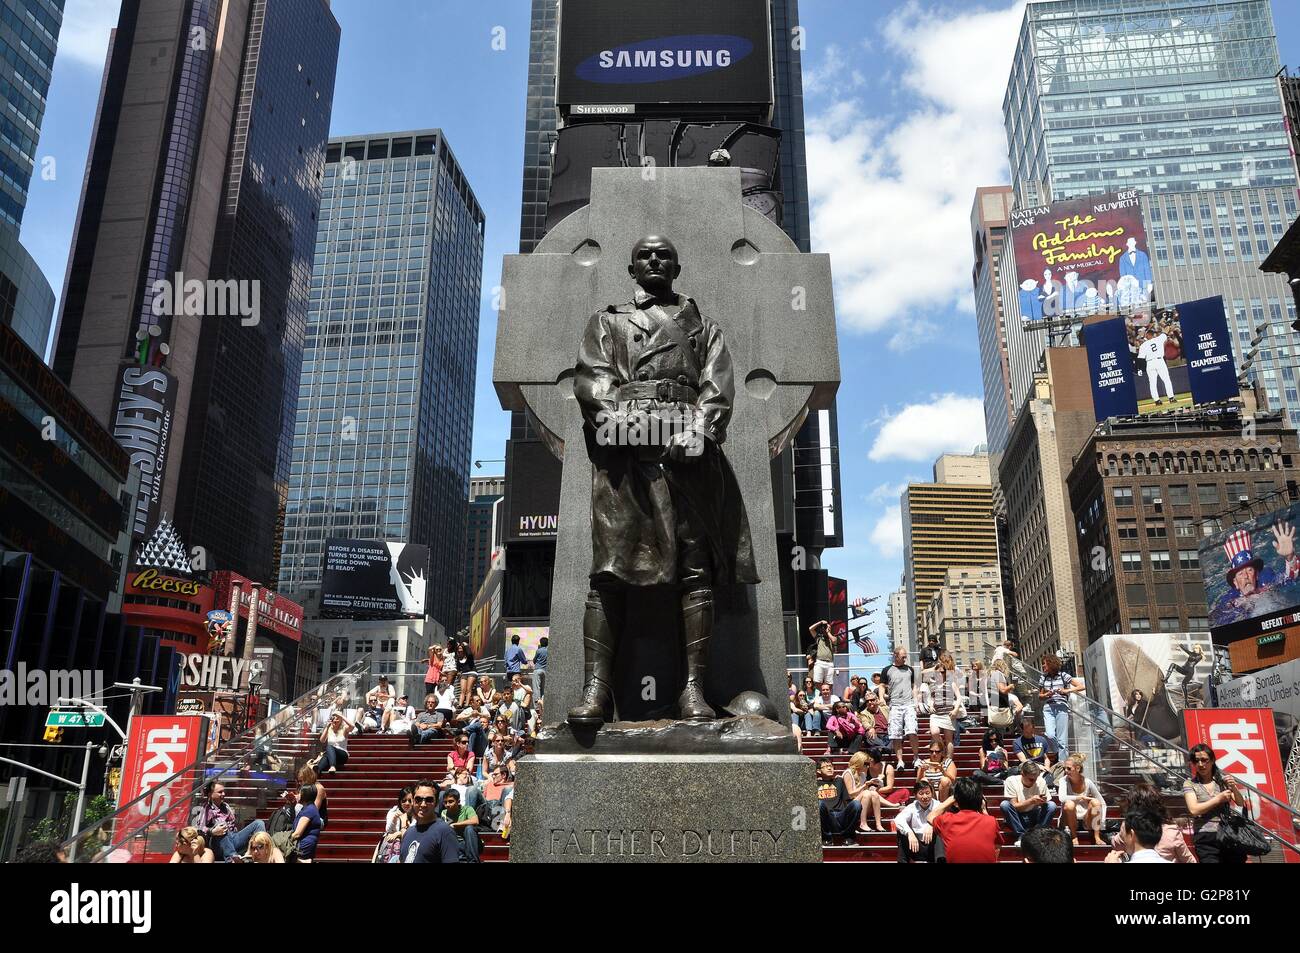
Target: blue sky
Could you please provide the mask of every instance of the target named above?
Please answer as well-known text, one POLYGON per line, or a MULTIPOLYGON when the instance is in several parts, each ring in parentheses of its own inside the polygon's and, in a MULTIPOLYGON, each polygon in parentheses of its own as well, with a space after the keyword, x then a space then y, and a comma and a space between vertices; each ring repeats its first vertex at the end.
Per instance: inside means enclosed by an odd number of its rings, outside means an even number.
MULTIPOLYGON (((836 283, 843 379, 839 401, 846 548, 827 554, 827 568, 849 580, 851 598, 885 593, 897 585, 902 563, 898 497, 907 480, 929 480, 933 458, 944 450, 968 451, 983 440, 980 376, 970 288, 969 216, 975 187, 1006 181, 1006 151, 999 109, 1024 1, 987 3, 802 0, 809 169, 813 206, 813 251, 830 252, 836 283)), ((333 0, 343 32, 331 134, 347 135, 431 127, 443 128, 488 216, 473 453, 475 459, 502 458, 509 420, 497 405, 490 378, 496 324, 490 301, 504 255, 517 251, 530 2, 521 0, 469 3, 450 0, 333 0), (505 49, 493 49, 498 28, 504 28, 505 49)), ((38 156, 57 160, 54 180, 33 179, 22 238, 58 292, 63 281, 108 36, 118 14, 116 0, 68 0, 38 156)), ((1300 3, 1273 3, 1282 61, 1300 67, 1300 3)))

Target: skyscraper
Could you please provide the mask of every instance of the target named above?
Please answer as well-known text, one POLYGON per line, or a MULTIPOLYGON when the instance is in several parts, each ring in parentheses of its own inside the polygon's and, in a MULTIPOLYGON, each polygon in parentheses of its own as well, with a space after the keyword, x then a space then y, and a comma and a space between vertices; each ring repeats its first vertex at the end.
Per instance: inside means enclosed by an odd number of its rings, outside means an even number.
POLYGON ((466 542, 464 550, 466 561, 465 580, 463 585, 456 629, 469 626, 471 606, 475 596, 491 568, 504 528, 500 524, 504 510, 500 503, 505 493, 505 480, 502 476, 471 477, 470 484, 466 542))
POLYGON ((485 217, 441 129, 331 139, 328 146, 293 438, 279 586, 291 592, 320 583, 325 540, 332 537, 402 541, 431 547, 427 613, 449 632, 455 630, 465 567, 464 549, 485 217))
MULTIPOLYGON (((1088 0, 1038 0, 1027 7, 1003 105, 1013 186, 1020 207, 1130 188, 1141 193, 1159 304, 1166 305, 1221 294, 1226 300, 1239 368, 1262 325, 1263 343, 1248 375, 1262 386, 1270 406, 1300 417, 1296 370, 1300 360, 1300 337, 1287 326, 1295 318, 1294 303, 1283 278, 1259 273, 1258 266, 1297 214, 1296 171, 1278 77, 1280 63, 1269 0, 1125 0, 1123 4, 1088 0)), ((1013 408, 1027 398, 1048 340, 1040 329, 1008 338, 1013 408)), ((1015 272, 1008 268, 1002 273, 1003 296, 1014 292, 1015 272)))
POLYGON ((166 511, 189 544, 203 549, 206 562, 265 582, 274 579, 287 484, 320 193, 340 30, 325 0, 124 0, 106 66, 64 291, 54 361, 55 370, 128 451, 143 480, 132 529, 141 538, 166 511))
POLYGON ((998 543, 993 514, 988 453, 970 455, 944 454, 935 463, 933 483, 909 483, 901 496, 908 621, 912 634, 925 632, 924 620, 930 599, 944 584, 949 568, 998 565, 998 543))
POLYGON ((1009 186, 977 188, 971 215, 972 240, 975 258, 972 273, 984 394, 984 412, 989 449, 996 469, 996 460, 1005 448, 1015 416, 1015 408, 1012 404, 1010 371, 1008 361, 1008 337, 1021 333, 1018 317, 1009 327, 1003 306, 999 276, 1004 249, 1007 243, 1013 192, 1009 186))
MULTIPOLYGON (((801 651, 799 641, 807 626, 796 623, 797 612, 818 619, 825 615, 825 587, 819 559, 825 548, 843 545, 843 527, 839 495, 838 425, 835 407, 811 414, 791 446, 772 465, 781 565, 802 564, 821 577, 784 580, 787 632, 791 652, 801 651), (797 592, 814 593, 818 604, 797 606, 797 592)), ((563 121, 555 101, 562 0, 533 0, 527 97, 520 250, 529 253, 544 236, 552 175, 552 148, 563 121)), ((774 101, 770 124, 781 131, 779 161, 783 228, 801 251, 809 251, 809 213, 802 91, 801 48, 794 32, 799 23, 798 0, 769 0, 774 101)), ((507 616, 514 606, 524 611, 519 624, 541 624, 548 609, 549 574, 553 559, 553 541, 512 536, 513 522, 507 526, 508 567, 505 600, 507 616)), ((526 482, 532 495, 526 510, 511 501, 522 481, 507 479, 507 512, 511 515, 558 514, 558 464, 535 463, 526 467, 518 460, 541 442, 523 414, 514 414, 506 457, 517 461, 507 467, 508 478, 516 474, 526 482), (543 505, 537 499, 538 485, 554 486, 554 499, 543 505)), ((724 119, 723 111, 711 115, 706 104, 691 103, 680 111, 704 122, 724 119)), ((659 104, 659 118, 672 114, 671 104, 659 104)), ((646 35, 655 35, 653 22, 646 35)))
POLYGON ((5 106, 0 115, 0 323, 11 326, 35 353, 44 356, 54 308, 55 295, 47 279, 18 238, 32 177, 63 14, 64 0, 0 0, 0 101, 5 106))

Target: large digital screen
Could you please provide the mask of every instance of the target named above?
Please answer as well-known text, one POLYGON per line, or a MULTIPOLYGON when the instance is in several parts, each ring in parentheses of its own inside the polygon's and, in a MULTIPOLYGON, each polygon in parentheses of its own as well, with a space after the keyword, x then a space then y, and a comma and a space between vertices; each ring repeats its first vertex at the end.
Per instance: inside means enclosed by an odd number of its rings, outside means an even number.
POLYGON ((1154 281, 1138 191, 1132 190, 1076 199, 1033 208, 1013 209, 1011 227, 1019 292, 1018 301, 1022 321, 1035 322, 1073 316, 1126 312, 1150 306, 1153 299, 1154 281))
POLYGON ((429 548, 423 545, 388 541, 333 538, 327 541, 322 579, 321 609, 333 615, 347 615, 359 618, 422 617, 426 614, 426 590, 430 572, 429 548))
POLYGON ((1205 539, 1198 553, 1205 587, 1210 628, 1221 641, 1231 641, 1282 629, 1300 620, 1300 558, 1296 547, 1297 529, 1300 525, 1300 502, 1284 507, 1205 539))
POLYGON ((685 105, 754 106, 756 112, 767 112, 772 102, 771 38, 768 0, 662 0, 653 4, 621 0, 561 0, 556 104, 580 115, 583 106, 626 105, 634 108, 662 104, 685 105))

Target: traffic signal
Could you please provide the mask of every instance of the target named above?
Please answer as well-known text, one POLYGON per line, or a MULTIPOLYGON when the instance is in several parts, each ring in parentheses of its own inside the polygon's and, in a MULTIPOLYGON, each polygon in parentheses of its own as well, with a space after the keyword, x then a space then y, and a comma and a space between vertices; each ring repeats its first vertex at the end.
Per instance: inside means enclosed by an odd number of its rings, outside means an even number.
POLYGON ((63 739, 64 728, 60 727, 47 726, 44 731, 43 741, 55 743, 61 743, 63 739))

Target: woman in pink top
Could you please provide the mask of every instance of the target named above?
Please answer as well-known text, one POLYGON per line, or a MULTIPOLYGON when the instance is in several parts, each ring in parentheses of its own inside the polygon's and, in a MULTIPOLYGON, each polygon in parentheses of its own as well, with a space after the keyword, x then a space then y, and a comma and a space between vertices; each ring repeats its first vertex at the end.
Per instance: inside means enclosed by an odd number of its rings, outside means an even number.
POLYGON ((449 777, 454 778, 458 771, 465 770, 472 776, 474 772, 475 758, 473 751, 469 747, 469 739, 467 734, 461 733, 456 736, 454 745, 447 757, 447 773, 449 777))
POLYGON ((426 694, 435 693, 440 681, 443 667, 443 648, 435 643, 429 649, 428 666, 424 680, 426 688, 426 694))
MULTIPOLYGON (((1127 799, 1125 814, 1130 810, 1143 810, 1153 813, 1162 820, 1162 836, 1154 849, 1162 858, 1173 863, 1197 863, 1198 859, 1188 846, 1181 830, 1177 825, 1168 822, 1166 810, 1159 792, 1149 784, 1138 784, 1127 799)), ((1123 863, 1127 855, 1124 845, 1125 828, 1121 825, 1120 832, 1112 838, 1112 852, 1104 859, 1109 863, 1123 863)))

